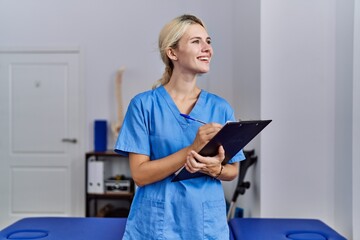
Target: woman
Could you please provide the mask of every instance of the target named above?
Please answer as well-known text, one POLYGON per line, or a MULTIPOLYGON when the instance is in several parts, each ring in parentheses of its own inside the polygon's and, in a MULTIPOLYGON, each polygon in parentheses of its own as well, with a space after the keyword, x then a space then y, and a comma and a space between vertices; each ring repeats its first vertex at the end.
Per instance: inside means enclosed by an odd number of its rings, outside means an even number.
POLYGON ((130 102, 119 137, 115 146, 115 151, 121 154, 129 156, 131 173, 135 183, 139 186, 134 196, 123 239, 229 239, 229 232, 226 217, 226 209, 223 188, 220 180, 229 181, 234 179, 238 173, 238 161, 243 160, 244 156, 242 150, 223 167, 221 163, 225 156, 224 149, 220 147, 215 157, 200 156, 197 152, 219 131, 224 123, 235 120, 233 111, 229 104, 222 98, 200 89, 196 84, 197 76, 208 72, 213 52, 211 45, 211 40, 202 21, 193 15, 183 15, 176 18, 164 26, 159 35, 159 46, 161 57, 165 65, 165 71, 162 77, 152 90, 137 95, 130 102), (184 166, 191 173, 200 171, 208 176, 175 182, 171 182, 175 172, 184 166), (209 123, 203 125, 196 121, 192 121, 181 116, 180 112, 209 123))

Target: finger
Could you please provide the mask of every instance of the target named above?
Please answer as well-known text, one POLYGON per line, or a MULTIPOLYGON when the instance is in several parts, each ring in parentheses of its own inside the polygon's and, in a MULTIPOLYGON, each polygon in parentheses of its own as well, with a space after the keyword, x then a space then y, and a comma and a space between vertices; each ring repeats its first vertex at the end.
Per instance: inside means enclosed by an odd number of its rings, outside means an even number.
POLYGON ((186 165, 187 163, 188 167, 195 171, 199 171, 200 170, 204 167, 205 167, 205 164, 202 163, 197 160, 194 156, 190 155, 187 158, 186 165))
POLYGON ((193 158, 197 160, 197 162, 202 164, 202 168, 206 167, 207 164, 211 164, 213 162, 211 158, 207 157, 205 157, 194 151, 191 151, 191 153, 193 156, 193 158))
POLYGON ((212 128, 217 128, 215 129, 221 128, 224 126, 218 123, 212 122, 213 123, 209 123, 203 126, 208 126, 212 128))
POLYGON ((192 168, 186 163, 185 162, 185 167, 187 171, 191 173, 195 173, 196 171, 196 170, 192 168))
POLYGON ((194 167, 190 164, 189 163, 185 163, 185 167, 188 172, 193 173, 197 172, 201 170, 201 168, 194 167))
POLYGON ((186 163, 185 167, 186 166, 188 171, 192 173, 194 173, 202 170, 204 168, 200 167, 194 166, 192 164, 186 163))
POLYGON ((225 151, 222 145, 221 144, 218 150, 218 156, 221 161, 225 159, 225 151))
POLYGON ((215 123, 209 123, 211 124, 204 125, 202 130, 203 132, 203 134, 208 135, 215 135, 222 127, 222 125, 215 123))

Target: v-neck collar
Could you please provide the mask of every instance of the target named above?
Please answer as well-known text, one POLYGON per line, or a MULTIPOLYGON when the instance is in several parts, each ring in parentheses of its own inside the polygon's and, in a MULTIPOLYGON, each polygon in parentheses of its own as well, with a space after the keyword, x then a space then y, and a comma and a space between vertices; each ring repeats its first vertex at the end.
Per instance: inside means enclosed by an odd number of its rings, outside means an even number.
MULTIPOLYGON (((180 112, 174 101, 170 95, 167 91, 164 86, 159 86, 158 88, 159 92, 163 97, 169 108, 173 114, 175 118, 182 127, 186 127, 190 125, 191 124, 199 124, 199 123, 184 118, 184 117, 180 116, 180 112)), ((189 114, 191 116, 195 118, 201 118, 201 108, 202 110, 205 102, 205 97, 206 93, 205 91, 201 89, 199 96, 192 109, 189 114)))

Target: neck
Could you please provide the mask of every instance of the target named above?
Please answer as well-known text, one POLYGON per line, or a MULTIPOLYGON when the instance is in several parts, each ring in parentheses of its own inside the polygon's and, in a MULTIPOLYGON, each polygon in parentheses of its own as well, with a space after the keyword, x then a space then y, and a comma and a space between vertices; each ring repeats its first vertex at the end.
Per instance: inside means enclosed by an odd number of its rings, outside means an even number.
POLYGON ((169 82, 169 83, 164 86, 167 91, 173 100, 177 107, 180 112, 185 114, 189 114, 194 106, 195 106, 197 100, 200 94, 201 90, 196 86, 195 81, 187 81, 176 79, 178 80, 176 80, 172 78, 169 82))
POLYGON ((191 77, 187 78, 184 78, 184 76, 178 77, 177 76, 173 74, 173 75, 168 83, 164 86, 165 88, 174 99, 174 97, 179 98, 191 98, 195 97, 199 94, 200 90, 196 84, 196 76, 191 77))
POLYGON ((188 86, 182 86, 170 84, 169 83, 164 86, 165 88, 173 99, 184 100, 197 98, 200 92, 200 90, 196 85, 188 86))

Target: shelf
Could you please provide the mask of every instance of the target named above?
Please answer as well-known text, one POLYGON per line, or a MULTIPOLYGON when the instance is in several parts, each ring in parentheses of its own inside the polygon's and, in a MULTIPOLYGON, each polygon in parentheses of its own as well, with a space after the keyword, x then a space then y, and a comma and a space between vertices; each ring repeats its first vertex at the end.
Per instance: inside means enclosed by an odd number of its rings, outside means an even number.
POLYGON ((115 152, 111 150, 108 150, 104 152, 97 152, 91 151, 93 152, 88 152, 87 151, 86 156, 102 156, 119 157, 128 158, 115 152))
POLYGON ((88 198, 132 198, 134 195, 134 193, 109 193, 99 194, 93 193, 89 193, 87 194, 88 198))
MULTIPOLYGON (((102 178, 104 182, 109 178, 109 174, 104 173, 109 173, 109 169, 110 169, 114 169, 114 166, 121 166, 124 168, 115 168, 116 170, 114 171, 119 171, 119 175, 121 173, 121 169, 130 167, 128 165, 128 157, 119 154, 111 150, 103 152, 98 152, 92 151, 85 154, 86 167, 85 178, 86 176, 85 182, 86 182, 85 186, 86 202, 85 201, 86 209, 86 217, 91 217, 98 216, 99 212, 103 206, 104 202, 110 202, 116 206, 116 203, 124 205, 124 200, 126 201, 125 206, 127 209, 129 204, 130 206, 134 196, 134 185, 133 181, 130 177, 126 177, 122 180, 130 180, 130 192, 117 192, 95 193, 88 193, 89 161, 94 167, 93 161, 98 162, 96 161, 104 162, 103 166, 98 169, 104 169, 101 171, 96 171, 95 178, 94 182, 100 182, 102 178), (123 162, 126 165, 119 164, 123 162), (107 167, 104 166, 106 162, 107 167), (100 172, 105 171, 102 173, 100 172)), ((116 174, 111 170, 110 171, 111 176, 116 174)), ((92 172, 92 176, 94 176, 94 172, 92 172)))

